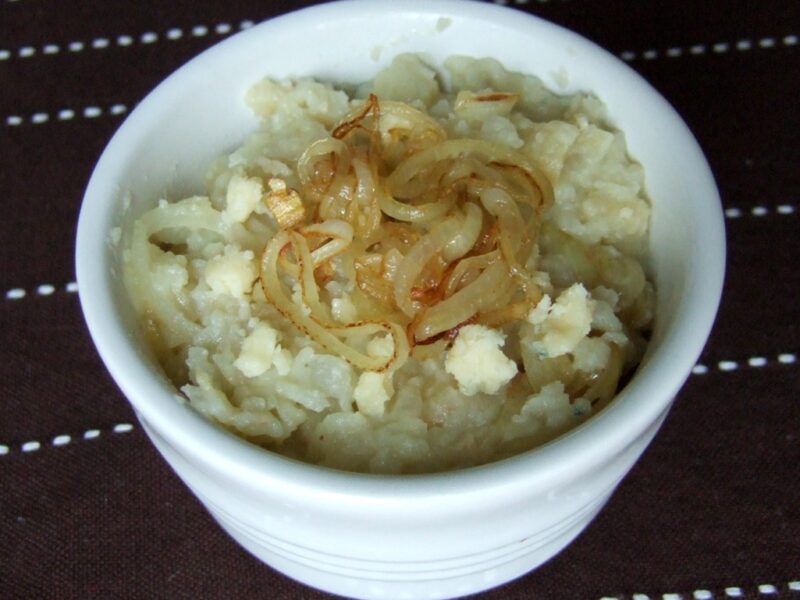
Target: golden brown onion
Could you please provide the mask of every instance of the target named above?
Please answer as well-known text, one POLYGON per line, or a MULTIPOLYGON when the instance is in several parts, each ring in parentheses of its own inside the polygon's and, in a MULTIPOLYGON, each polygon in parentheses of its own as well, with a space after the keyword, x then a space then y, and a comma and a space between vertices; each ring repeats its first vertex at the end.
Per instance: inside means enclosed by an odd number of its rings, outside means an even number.
POLYGON ((505 263, 499 261, 492 264, 479 275, 476 280, 444 300, 427 309, 414 331, 414 336, 417 341, 422 341, 455 327, 473 317, 481 311, 494 304, 494 300, 498 294, 503 294, 511 285, 509 278, 508 268, 505 263))
POLYGON ((455 217, 451 216, 435 226, 429 233, 414 244, 400 265, 395 278, 395 304, 408 316, 412 318, 418 309, 411 300, 411 292, 418 277, 430 260, 449 242, 457 236, 460 224, 459 220, 455 217))
MULTIPOLYGON (((306 314, 302 306, 296 303, 286 294, 278 272, 278 257, 284 248, 293 243, 289 233, 280 230, 267 245, 262 256, 260 279, 266 299, 287 319, 297 328, 327 351, 340 356, 345 360, 362 370, 379 372, 397 369, 407 359, 409 351, 404 329, 397 324, 390 322, 371 322, 363 321, 343 325, 320 322, 319 318, 306 314), (377 332, 386 332, 392 337, 394 344, 393 355, 387 358, 371 356, 358 351, 338 338, 335 334, 347 333, 375 334, 377 332)), ((302 250, 294 249, 298 254, 302 254, 302 250)))

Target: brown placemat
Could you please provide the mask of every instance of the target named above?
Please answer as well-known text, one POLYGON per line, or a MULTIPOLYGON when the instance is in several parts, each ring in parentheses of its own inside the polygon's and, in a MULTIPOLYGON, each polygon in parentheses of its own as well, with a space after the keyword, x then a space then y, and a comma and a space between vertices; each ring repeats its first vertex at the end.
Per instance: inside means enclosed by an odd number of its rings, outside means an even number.
MULTIPOLYGON (((295 1, 216 1, 0 0, 0 392, 0 598, 326 598, 257 562, 226 537, 150 446, 127 404, 105 372, 84 327, 74 286, 73 239, 82 193, 96 159, 122 119, 162 78, 206 47, 252 23, 311 3, 295 1)), ((591 526, 570 547, 536 571, 481 598, 664 600, 718 598, 800 599, 800 313, 799 224, 800 212, 800 4, 797 0, 633 2, 586 0, 509 0, 505 3, 565 25, 596 41, 629 62, 672 102, 699 138, 717 177, 726 210, 729 247, 728 274, 719 320, 698 365, 653 444, 591 526)))

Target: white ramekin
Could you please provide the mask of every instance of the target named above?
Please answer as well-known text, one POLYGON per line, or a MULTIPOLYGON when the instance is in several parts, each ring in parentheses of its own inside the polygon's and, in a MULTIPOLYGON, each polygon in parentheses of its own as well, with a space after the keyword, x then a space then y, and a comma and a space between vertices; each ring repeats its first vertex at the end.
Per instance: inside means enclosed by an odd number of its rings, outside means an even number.
POLYGON ((563 548, 588 524, 652 439, 705 343, 719 303, 725 264, 724 223, 717 189, 702 152, 682 120, 659 94, 620 60, 574 33, 520 12, 485 3, 456 0, 366 0, 325 4, 276 18, 231 37, 189 62, 150 93, 122 124, 96 166, 84 198, 78 228, 76 258, 80 298, 91 335, 106 366, 134 408, 152 442, 225 530, 250 552, 287 575, 324 590, 360 598, 437 598, 458 596, 493 587, 533 569, 563 548), (436 62, 454 54, 496 57, 509 69, 538 74, 552 89, 593 91, 607 103, 613 121, 626 132, 630 153, 644 165, 653 206, 650 264, 658 292, 656 325, 649 350, 638 372, 610 406, 575 430, 537 450, 484 467, 430 476, 382 477, 336 472, 296 462, 257 448, 212 425, 176 398, 176 392, 139 342, 136 323, 119 278, 118 256, 109 234, 164 196, 179 197, 201 191, 203 173, 214 157, 237 146, 258 124, 241 101, 247 88, 262 77, 309 76, 352 83, 368 79, 400 52, 422 52, 436 62))

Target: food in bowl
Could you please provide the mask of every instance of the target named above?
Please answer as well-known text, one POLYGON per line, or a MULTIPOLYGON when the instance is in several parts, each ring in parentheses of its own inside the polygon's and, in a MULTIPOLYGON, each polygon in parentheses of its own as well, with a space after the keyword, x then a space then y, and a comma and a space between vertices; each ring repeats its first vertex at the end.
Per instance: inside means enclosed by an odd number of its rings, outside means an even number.
POLYGON ((535 447, 576 426, 607 403, 642 356, 653 315, 654 289, 643 268, 650 210, 641 166, 628 156, 623 135, 608 122, 602 102, 590 94, 556 95, 533 76, 508 72, 495 60, 450 56, 442 74, 416 55, 400 55, 370 82, 347 87, 305 79, 259 82, 248 92, 246 102, 261 118, 261 128, 208 170, 206 195, 171 201, 163 199, 122 233, 124 280, 148 343, 166 372, 199 412, 252 442, 298 459, 340 469, 381 473, 433 472, 487 463, 535 447))

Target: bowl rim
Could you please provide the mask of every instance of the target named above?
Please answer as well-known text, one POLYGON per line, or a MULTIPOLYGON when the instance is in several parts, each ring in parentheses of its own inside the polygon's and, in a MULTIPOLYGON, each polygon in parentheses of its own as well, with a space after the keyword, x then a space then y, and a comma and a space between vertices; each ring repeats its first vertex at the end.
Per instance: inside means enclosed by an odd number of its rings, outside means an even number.
POLYGON ((533 15, 499 5, 467 0, 394 0, 385 3, 372 0, 343 0, 302 9, 269 19, 210 47, 164 79, 127 117, 104 150, 92 174, 82 202, 77 232, 75 261, 80 301, 88 329, 104 364, 140 418, 192 459, 255 487, 281 485, 283 489, 382 501, 409 500, 479 493, 515 486, 541 490, 601 465, 609 454, 619 454, 664 414, 691 371, 708 337, 720 302, 725 266, 724 219, 716 184, 702 150, 684 122, 662 96, 628 65, 581 35, 533 15), (576 428, 539 447, 496 462, 459 470, 417 475, 379 475, 341 471, 302 462, 263 449, 233 435, 170 397, 135 351, 133 339, 115 316, 110 258, 106 246, 107 231, 98 232, 108 224, 107 190, 114 188, 113 174, 122 167, 122 150, 140 121, 180 84, 183 77, 207 58, 279 27, 304 27, 315 21, 341 18, 352 11, 383 16, 389 13, 410 11, 427 15, 489 19, 504 27, 527 31, 528 36, 543 29, 591 52, 618 76, 633 80, 665 119, 670 119, 682 141, 683 160, 694 167, 688 174, 702 202, 697 215, 707 226, 703 233, 704 249, 694 248, 688 290, 693 291, 683 301, 673 327, 611 404, 576 428), (604 452, 586 452, 597 447, 597 439, 602 440, 604 452), (647 390, 659 390, 657 398, 641 402, 653 395, 647 390))

